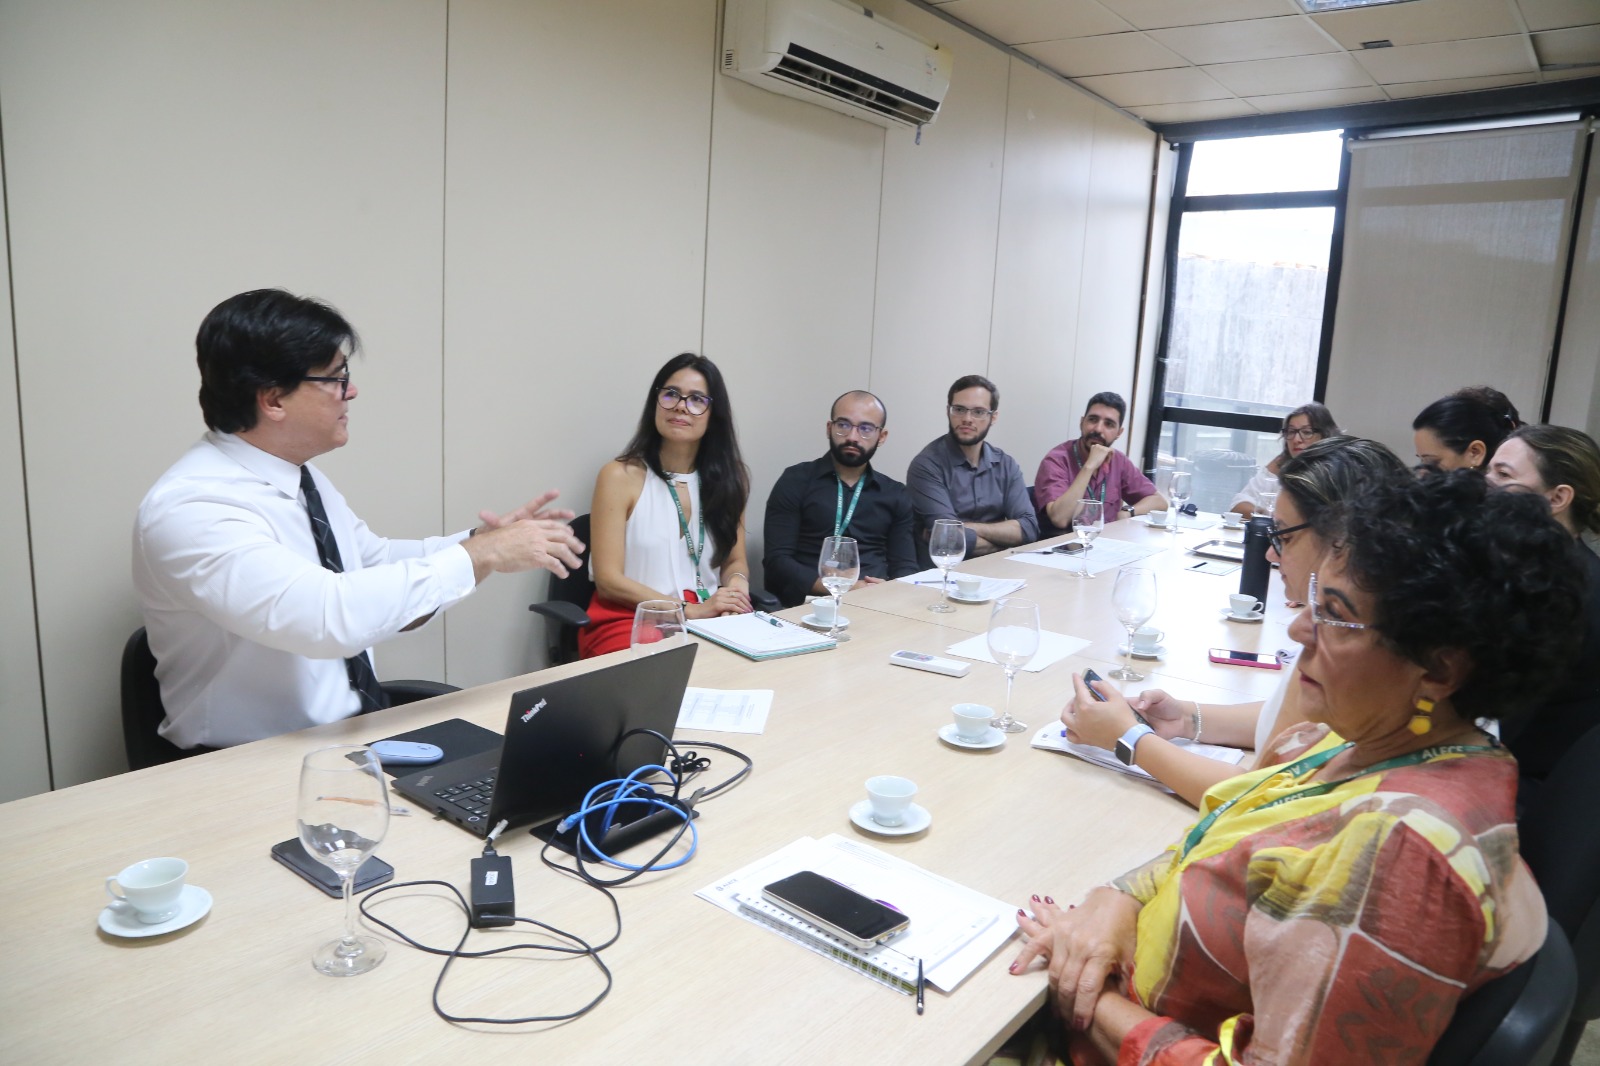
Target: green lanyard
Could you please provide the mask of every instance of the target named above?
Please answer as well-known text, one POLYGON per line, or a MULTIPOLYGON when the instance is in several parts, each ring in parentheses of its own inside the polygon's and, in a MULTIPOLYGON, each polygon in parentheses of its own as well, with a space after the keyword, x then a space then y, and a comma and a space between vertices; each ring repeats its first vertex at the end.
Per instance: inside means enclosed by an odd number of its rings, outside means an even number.
MULTIPOLYGON (((1103 505, 1105 500, 1107 488, 1107 484, 1109 480, 1109 473, 1103 469, 1097 472, 1101 475, 1097 498, 1099 502, 1103 505)), ((1087 456, 1084 461, 1078 464, 1078 470, 1081 471, 1086 462, 1087 456)), ((1088 497, 1088 485, 1083 496, 1088 497)), ((1076 460, 1076 448, 1074 448, 1074 457, 1076 460)))
POLYGON ((853 517, 866 476, 864 472, 855 485, 851 498, 848 511, 844 511, 844 488, 842 480, 836 473, 836 510, 834 536, 839 537, 843 535, 853 517))
MULTIPOLYGON (((1443 755, 1462 755, 1496 750, 1493 746, 1448 745, 1432 747, 1381 762, 1337 781, 1321 782, 1287 794, 1262 805, 1256 810, 1264 810, 1298 799, 1324 795, 1341 785, 1362 776, 1429 761, 1443 755)), ((1209 829, 1218 818, 1276 774, 1272 774, 1259 780, 1245 792, 1219 806, 1194 826, 1186 836, 1180 859, 1186 858, 1190 851, 1199 844, 1209 829)), ((1302 772, 1315 770, 1354 745, 1350 741, 1339 746, 1301 759, 1278 772, 1297 777, 1302 772)))
POLYGON ((703 507, 698 517, 699 535, 699 545, 698 549, 690 535, 684 510, 675 488, 674 479, 664 472, 663 477, 675 506, 679 520, 681 533, 685 542, 694 573, 695 590, 700 602, 706 602, 711 594, 705 589, 700 572, 700 560, 705 545, 706 535, 703 507))

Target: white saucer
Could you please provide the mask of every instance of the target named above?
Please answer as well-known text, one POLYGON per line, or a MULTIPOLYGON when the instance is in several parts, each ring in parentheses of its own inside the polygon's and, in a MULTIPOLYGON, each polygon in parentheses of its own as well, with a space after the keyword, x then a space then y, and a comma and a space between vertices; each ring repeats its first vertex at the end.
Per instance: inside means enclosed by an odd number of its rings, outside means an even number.
POLYGON ((992 725, 981 739, 974 741, 961 737, 954 722, 943 725, 938 731, 938 736, 946 742, 958 747, 971 750, 985 750, 1003 746, 1006 734, 992 725))
POLYGON ((100 913, 98 923, 100 929, 110 935, 127 938, 144 938, 176 931, 195 923, 209 913, 213 902, 211 895, 204 889, 194 885, 185 885, 180 895, 178 913, 172 918, 159 924, 144 924, 136 918, 130 906, 115 904, 106 906, 100 913))
POLYGON ((994 597, 981 594, 976 597, 969 598, 962 595, 952 587, 948 597, 953 601, 959 603, 973 605, 987 603, 994 597))
POLYGON ((872 833, 889 836, 897 836, 913 834, 925 830, 931 823, 931 814, 924 808, 913 803, 907 809, 904 822, 896 827, 884 826, 874 821, 871 815, 871 799, 863 799, 854 804, 849 811, 850 820, 859 828, 872 833))
POLYGON ((1245 527, 1243 523, 1237 524, 1230 524, 1225 521, 1222 524, 1222 528, 1226 530, 1237 531, 1242 531, 1245 527))
MULTIPOLYGON (((813 614, 809 614, 801 619, 801 623, 808 627, 825 631, 831 628, 830 623, 821 621, 813 614)), ((850 626, 850 619, 838 615, 838 630, 844 630, 850 626)))
MULTIPOLYGON (((1150 652, 1132 651, 1132 657, 1136 659, 1158 661, 1162 659, 1166 649, 1164 644, 1159 644, 1150 652)), ((1118 654, 1129 655, 1128 646, 1125 642, 1118 645, 1118 654)))
POLYGON ((1255 614, 1251 616, 1240 616, 1227 609, 1221 609, 1220 612, 1224 620, 1244 624, 1256 624, 1261 623, 1264 619, 1264 613, 1255 614))

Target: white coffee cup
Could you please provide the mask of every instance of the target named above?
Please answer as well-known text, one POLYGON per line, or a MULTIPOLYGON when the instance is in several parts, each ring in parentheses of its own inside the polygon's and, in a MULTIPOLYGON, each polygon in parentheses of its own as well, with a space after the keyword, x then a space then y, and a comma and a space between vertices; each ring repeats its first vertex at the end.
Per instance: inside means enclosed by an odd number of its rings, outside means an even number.
POLYGON ((835 615, 835 603, 831 597, 819 597, 811 601, 812 611, 814 619, 821 624, 831 625, 834 621, 835 615))
POLYGON ((916 783, 906 778, 890 775, 880 775, 867 779, 866 787, 871 806, 871 818, 879 824, 888 827, 895 827, 901 825, 917 791, 916 783))
POLYGON ((1223 515, 1225 525, 1230 528, 1242 526, 1244 521, 1244 517, 1242 513, 1237 511, 1230 511, 1223 515))
POLYGON ((159 924, 177 916, 178 904, 188 867, 187 861, 170 856, 144 860, 131 864, 112 877, 106 878, 106 891, 120 908, 132 911, 135 918, 143 924, 159 924))
POLYGON ((1256 599, 1253 595, 1238 593, 1229 596, 1230 613, 1239 618, 1252 618, 1264 615, 1265 605, 1256 599))
POLYGON ((1134 631, 1132 639, 1132 649, 1135 654, 1153 654, 1160 648, 1161 642, 1165 636, 1164 631, 1148 626, 1143 626, 1134 631))
POLYGON ((978 597, 982 587, 983 580, 981 576, 965 574, 952 574, 952 581, 959 595, 967 599, 974 599, 978 597))
POLYGON ((974 742, 983 740, 988 734, 994 714, 992 708, 982 705, 967 703, 953 705, 952 711, 957 732, 961 739, 974 742))
POLYGON ((1164 527, 1168 521, 1168 512, 1165 510, 1153 510, 1147 513, 1150 525, 1158 527, 1164 527))

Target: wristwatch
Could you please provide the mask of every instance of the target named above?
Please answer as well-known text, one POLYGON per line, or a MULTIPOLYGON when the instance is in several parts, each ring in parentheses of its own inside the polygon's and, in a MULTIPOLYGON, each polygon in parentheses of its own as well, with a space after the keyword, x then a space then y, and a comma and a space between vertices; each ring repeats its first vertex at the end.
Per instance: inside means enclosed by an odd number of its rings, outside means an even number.
POLYGON ((1115 747, 1116 756, 1124 765, 1133 766, 1136 746, 1143 737, 1155 732, 1150 726, 1141 723, 1133 726, 1121 737, 1117 741, 1115 747))

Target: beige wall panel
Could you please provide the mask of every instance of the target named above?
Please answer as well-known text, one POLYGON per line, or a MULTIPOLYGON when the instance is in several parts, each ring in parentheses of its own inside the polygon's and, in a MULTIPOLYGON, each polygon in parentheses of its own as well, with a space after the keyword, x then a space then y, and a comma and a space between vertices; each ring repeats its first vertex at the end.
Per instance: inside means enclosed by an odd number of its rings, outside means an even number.
MULTIPOLYGON (((201 318, 216 301, 245 288, 273 285, 319 294, 340 306, 364 335, 371 357, 355 367, 362 394, 352 411, 353 445, 324 465, 378 532, 418 535, 440 529, 439 297, 445 4, 442 0, 206 4, 153 0, 115 4, 43 1, 0 7, 0 101, 3 105, 19 361, 32 518, 49 536, 35 539, 35 564, 50 736, 58 787, 123 768, 117 689, 119 649, 139 620, 129 575, 129 532, 139 498, 162 470, 201 432, 191 340, 201 318)), ((435 673, 439 635, 433 632, 378 657, 381 673, 435 673)))
POLYGON ((1097 104, 1027 64, 1012 59, 994 304, 993 338, 989 374, 1001 392, 1000 416, 991 440, 1017 459, 1029 484, 1044 453, 1071 433, 1076 420, 1066 413, 1077 393, 1078 325, 1090 200, 1097 104))
MULTIPOLYGON (((0 544, 5 546, 0 555, 0 640, 0 803, 50 789, 50 774, 39 663, 39 646, 34 611, 28 526, 10 299, 0 300, 0 544)), ((4 231, 0 228, 0 292, 10 291, 4 231)))
POLYGON ((751 563, 759 571, 765 500, 784 467, 821 454, 828 403, 845 388, 857 386, 868 378, 885 133, 884 128, 718 74, 713 85, 714 100, 707 252, 704 350, 725 372, 735 410, 741 445, 754 482, 746 519, 751 563))
MULTIPOLYGON (((713 0, 631 0, 601 4, 468 0, 451 6, 444 387, 447 524, 462 527, 483 507, 506 511, 548 487, 561 489, 563 502, 579 513, 588 511, 595 475, 629 438, 653 372, 672 354, 700 348, 716 4, 713 0)), ((543 573, 496 576, 448 614, 448 680, 468 686, 543 666, 543 626, 526 606, 545 597, 543 573)))
POLYGON ((886 138, 870 386, 883 397, 893 414, 891 438, 873 462, 887 473, 903 480, 908 461, 930 440, 948 431, 944 409, 949 384, 964 374, 987 371, 1010 61, 1002 52, 907 4, 884 5, 881 13, 953 51, 952 86, 935 123, 925 129, 918 145, 913 131, 892 128, 886 138))
POLYGON ((1156 136, 1146 128, 1104 107, 1094 111, 1094 141, 1076 337, 1076 358, 1072 394, 1059 406, 1055 428, 1061 440, 1077 435, 1079 417, 1089 396, 1106 389, 1120 393, 1129 404, 1125 433, 1118 446, 1134 455, 1140 454, 1149 396, 1133 390, 1139 337, 1140 287, 1145 261, 1156 136))

